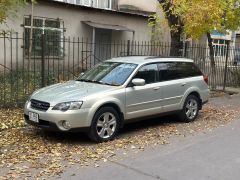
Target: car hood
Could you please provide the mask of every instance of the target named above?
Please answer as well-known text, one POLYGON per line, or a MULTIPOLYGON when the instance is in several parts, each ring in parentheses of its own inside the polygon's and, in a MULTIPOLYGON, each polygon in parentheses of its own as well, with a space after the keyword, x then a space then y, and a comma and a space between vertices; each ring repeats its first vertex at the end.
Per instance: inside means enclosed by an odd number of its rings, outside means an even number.
POLYGON ((105 85, 93 83, 76 81, 69 81, 65 83, 61 83, 45 87, 34 92, 30 99, 34 99, 47 102, 49 102, 51 106, 52 105, 57 103, 64 102, 82 100, 82 98, 93 94, 100 93, 114 89, 119 88, 115 86, 113 86, 105 85))

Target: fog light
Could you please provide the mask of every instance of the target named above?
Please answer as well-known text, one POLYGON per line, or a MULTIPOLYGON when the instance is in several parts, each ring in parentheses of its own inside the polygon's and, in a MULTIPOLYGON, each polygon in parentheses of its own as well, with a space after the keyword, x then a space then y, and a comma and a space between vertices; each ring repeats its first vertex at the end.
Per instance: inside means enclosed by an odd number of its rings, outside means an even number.
POLYGON ((62 124, 63 128, 67 130, 69 130, 71 127, 69 122, 64 120, 63 119, 62 124))

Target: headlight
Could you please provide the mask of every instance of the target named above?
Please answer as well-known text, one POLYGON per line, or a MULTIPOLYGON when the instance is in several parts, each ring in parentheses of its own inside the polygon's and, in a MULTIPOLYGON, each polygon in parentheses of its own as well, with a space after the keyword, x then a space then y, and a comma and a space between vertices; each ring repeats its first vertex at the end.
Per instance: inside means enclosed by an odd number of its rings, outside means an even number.
POLYGON ((31 97, 30 95, 25 103, 26 105, 30 102, 31 98, 31 97))
POLYGON ((73 102, 68 102, 60 103, 56 105, 51 109, 54 110, 58 110, 63 111, 72 110, 76 110, 80 109, 83 103, 82 101, 71 101, 73 102))

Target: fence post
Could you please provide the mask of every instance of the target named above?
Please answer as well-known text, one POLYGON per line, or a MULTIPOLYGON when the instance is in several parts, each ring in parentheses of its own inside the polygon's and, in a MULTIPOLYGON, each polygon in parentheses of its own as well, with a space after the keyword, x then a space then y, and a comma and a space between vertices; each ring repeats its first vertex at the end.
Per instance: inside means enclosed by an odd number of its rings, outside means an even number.
POLYGON ((127 43, 127 56, 130 56, 130 40, 128 40, 127 43))
POLYGON ((227 46, 226 59, 225 64, 224 77, 223 91, 225 91, 226 85, 227 71, 227 65, 229 53, 229 41, 227 41, 227 46))
POLYGON ((42 82, 42 87, 46 86, 45 85, 45 34, 42 34, 41 37, 41 50, 42 48, 41 55, 41 79, 42 77, 41 81, 42 80, 41 84, 42 82))

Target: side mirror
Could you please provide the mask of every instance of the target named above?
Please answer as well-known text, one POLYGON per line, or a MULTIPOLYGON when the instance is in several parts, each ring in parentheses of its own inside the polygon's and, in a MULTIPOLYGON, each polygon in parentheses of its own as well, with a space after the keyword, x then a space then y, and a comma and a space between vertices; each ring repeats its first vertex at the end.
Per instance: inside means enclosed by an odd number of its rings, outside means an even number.
POLYGON ((144 86, 145 84, 145 80, 144 79, 136 78, 132 80, 133 85, 136 86, 144 86))

